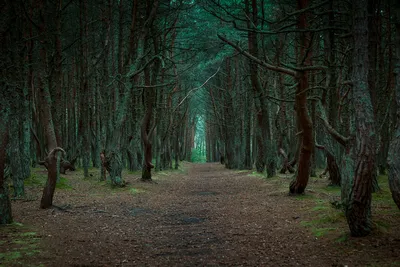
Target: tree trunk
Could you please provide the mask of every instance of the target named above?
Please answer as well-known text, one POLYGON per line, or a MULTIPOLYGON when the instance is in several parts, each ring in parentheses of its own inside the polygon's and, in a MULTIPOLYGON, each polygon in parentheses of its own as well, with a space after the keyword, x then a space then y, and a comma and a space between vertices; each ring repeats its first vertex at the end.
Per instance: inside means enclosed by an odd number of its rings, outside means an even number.
POLYGON ((397 61, 395 65, 394 73, 396 74, 395 86, 395 90, 397 106, 396 129, 392 140, 390 144, 388 159, 388 172, 389 184, 392 195, 394 201, 400 210, 400 5, 398 2, 395 11, 395 15, 396 35, 395 50, 396 48, 397 61))
MULTIPOLYGON (((8 130, 10 110, 9 103, 7 97, 8 92, 5 91, 0 93, 1 98, 0 113, 0 225, 4 224, 8 224, 12 222, 12 215, 11 206, 8 189, 8 186, 5 182, 5 170, 6 152, 6 148, 8 143, 9 135, 8 130)), ((2 83, 1 88, 7 87, 2 83)))
POLYGON ((88 59, 88 42, 87 3, 83 0, 79 0, 80 20, 80 38, 81 42, 80 51, 81 60, 80 71, 81 71, 80 76, 81 105, 80 123, 79 130, 82 142, 82 152, 81 154, 83 163, 84 173, 84 177, 87 178, 89 177, 90 149, 91 149, 89 114, 90 98, 89 90, 88 59))
POLYGON ((327 148, 322 146, 316 145, 316 147, 323 150, 326 156, 327 163, 327 167, 323 174, 326 174, 326 172, 329 172, 329 175, 330 185, 335 186, 340 186, 341 184, 341 174, 333 153, 327 148))
MULTIPOLYGON (((302 131, 302 141, 297 172, 296 179, 291 182, 289 189, 291 194, 303 194, 307 185, 310 173, 310 167, 311 157, 314 151, 314 137, 312 123, 309 116, 307 105, 307 94, 308 82, 307 71, 298 73, 297 79, 298 83, 295 100, 295 107, 298 121, 302 131)), ((309 63, 309 57, 310 53, 306 50, 310 48, 310 43, 309 33, 305 32, 301 32, 301 40, 300 59, 304 58, 306 63, 309 63)), ((298 21, 298 29, 303 30, 307 28, 307 13, 300 13, 298 21)), ((308 5, 308 0, 298 0, 298 9, 305 9, 308 5)))
MULTIPOLYGON (((152 163, 152 145, 150 141, 151 136, 153 132, 150 132, 150 125, 153 113, 153 107, 156 96, 155 88, 152 87, 145 90, 146 108, 145 114, 142 122, 141 129, 141 136, 143 144, 144 160, 142 170, 142 181, 151 181, 151 169, 155 167, 152 163)), ((148 36, 155 18, 158 7, 159 1, 155 0, 152 4, 148 1, 147 12, 147 16, 146 27, 144 30, 143 41, 144 39, 144 49, 149 49, 150 47, 148 36)), ((160 62, 156 61, 156 63, 153 69, 153 79, 151 79, 150 74, 150 69, 148 65, 144 70, 144 78, 146 86, 150 86, 156 83, 156 78, 158 73, 160 62)), ((158 49, 156 40, 157 36, 153 36, 154 46, 155 49, 158 49)))
POLYGON ((45 20, 46 1, 42 0, 39 4, 40 19, 40 23, 39 27, 41 39, 41 44, 39 50, 41 65, 41 72, 39 76, 39 83, 38 81, 40 105, 42 118, 41 119, 44 123, 44 130, 47 143, 47 148, 49 152, 48 156, 45 158, 48 165, 48 178, 45 186, 43 192, 40 207, 44 209, 48 208, 52 206, 53 199, 58 173, 57 166, 56 151, 57 144, 51 110, 51 97, 49 91, 48 85, 46 82, 46 71, 47 73, 46 63, 48 59, 47 54, 46 46, 48 42, 48 30, 46 27, 47 23, 45 20))
POLYGON ((373 108, 368 88, 368 72, 369 68, 368 53, 368 18, 367 14, 368 0, 354 1, 353 23, 354 28, 353 32, 354 40, 353 65, 353 71, 352 75, 353 83, 353 99, 355 115, 356 137, 354 148, 354 171, 351 176, 346 171, 342 177, 342 197, 344 198, 345 212, 346 217, 352 236, 365 236, 369 234, 371 230, 371 223, 370 219, 371 207, 371 195, 373 175, 375 171, 376 143, 373 108))
MULTIPOLYGON (((14 191, 13 196, 17 198, 21 198, 25 196, 24 185, 24 180, 25 178, 23 172, 23 168, 21 158, 22 151, 20 149, 20 136, 19 132, 21 123, 20 122, 20 115, 15 113, 13 120, 10 122, 11 126, 10 133, 11 139, 9 148, 10 162, 12 177, 14 191)), ((21 106, 17 106, 15 111, 19 110, 21 106)), ((19 103, 21 99, 17 98, 16 102, 19 103)))
POLYGON ((40 206, 43 210, 52 206, 55 189, 57 181, 57 178, 59 174, 58 161, 59 156, 57 155, 59 151, 65 153, 61 148, 57 147, 50 151, 48 156, 46 157, 46 161, 48 168, 48 177, 45 188, 43 189, 43 193, 40 206))
POLYGON ((289 188, 291 194, 303 194, 305 189, 307 185, 310 174, 310 167, 311 157, 313 153, 314 144, 312 124, 308 114, 307 103, 307 95, 306 91, 308 84, 306 74, 303 73, 299 79, 299 84, 297 88, 296 95, 295 103, 296 109, 297 119, 300 123, 302 131, 302 141, 300 151, 297 173, 295 180, 292 181, 289 188))

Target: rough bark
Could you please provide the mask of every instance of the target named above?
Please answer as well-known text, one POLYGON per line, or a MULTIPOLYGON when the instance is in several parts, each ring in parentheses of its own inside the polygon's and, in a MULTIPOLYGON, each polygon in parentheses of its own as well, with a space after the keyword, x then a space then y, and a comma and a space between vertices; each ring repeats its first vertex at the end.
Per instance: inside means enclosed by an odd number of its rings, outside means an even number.
MULTIPOLYGON (((261 173, 264 172, 266 165, 266 143, 267 137, 265 128, 267 124, 268 117, 266 113, 265 105, 262 101, 263 94, 263 90, 260 83, 258 75, 258 67, 257 63, 252 60, 249 60, 250 68, 249 67, 250 74, 250 78, 254 96, 257 98, 256 107, 257 111, 256 118, 256 140, 257 144, 256 151, 257 151, 255 163, 257 172, 261 173)), ((251 3, 247 0, 245 2, 246 7, 246 11, 248 18, 252 18, 247 21, 247 25, 248 29, 252 29, 258 25, 258 15, 257 0, 251 0, 251 3)), ((259 53, 258 44, 257 34, 252 31, 248 31, 248 43, 249 53, 253 56, 257 58, 259 53)))
MULTIPOLYGON (((310 173, 310 163, 314 148, 314 139, 312 122, 309 116, 307 105, 307 95, 308 81, 307 72, 301 72, 297 74, 298 85, 296 91, 295 104, 297 119, 300 125, 302 132, 302 141, 296 178, 291 183, 289 189, 290 193, 295 194, 303 194, 307 185, 310 173)), ((300 58, 306 59, 305 62, 309 63, 309 55, 306 49, 308 49, 310 45, 309 33, 303 32, 300 37, 301 41, 300 58)), ((307 18, 306 13, 302 13, 298 19, 298 27, 301 31, 307 28, 307 18)), ((298 8, 301 9, 308 7, 308 0, 298 0, 298 8)))
POLYGON ((41 119, 44 123, 44 132, 47 143, 47 147, 49 154, 46 159, 48 166, 48 178, 45 186, 43 192, 40 207, 44 209, 52 206, 53 197, 58 174, 56 154, 57 149, 57 144, 51 110, 51 98, 48 85, 46 81, 46 74, 47 68, 46 63, 48 59, 46 46, 49 38, 45 11, 46 9, 46 4, 45 0, 39 2, 40 21, 39 28, 41 40, 41 44, 39 50, 41 67, 38 82, 41 113, 41 119))
POLYGON ((356 137, 354 147, 354 165, 353 173, 345 172, 342 178, 342 195, 346 218, 351 232, 351 236, 365 236, 369 234, 371 230, 371 222, 370 217, 371 209, 372 187, 373 173, 375 172, 376 142, 376 138, 374 122, 374 114, 370 94, 368 88, 368 71, 369 67, 368 54, 368 19, 367 12, 368 0, 362 0, 354 2, 353 23, 354 50, 353 55, 353 70, 352 74, 353 84, 353 101, 355 116, 356 137))
MULTIPOLYGON (((156 88, 152 87, 145 90, 146 105, 146 109, 144 117, 142 122, 141 129, 141 136, 143 144, 144 160, 142 170, 142 181, 151 181, 151 169, 155 167, 152 163, 152 145, 150 139, 152 132, 150 129, 152 116, 153 116, 153 107, 156 95, 155 89, 156 88)), ((147 20, 146 20, 143 39, 144 39, 144 49, 148 49, 150 46, 148 38, 148 34, 149 34, 157 12, 159 1, 155 0, 152 4, 148 3, 147 14, 147 20)), ((157 60, 153 69, 153 79, 151 79, 150 69, 147 65, 144 71, 144 78, 146 86, 150 86, 156 84, 156 78, 158 73, 160 62, 157 60)), ((154 43, 154 48, 158 49, 156 42, 156 38, 154 35, 153 39, 154 43)))
MULTIPOLYGON (((4 224, 8 224, 12 222, 12 215, 10 198, 9 197, 8 186, 5 182, 5 169, 6 153, 6 149, 8 142, 9 137, 8 128, 10 112, 10 109, 7 97, 7 93, 6 90, 0 93, 1 98, 0 107, 0 225, 4 224)), ((5 84, 1 83, 2 88, 5 88, 5 84)))
POLYGON ((58 171, 57 164, 57 160, 59 156, 57 156, 58 152, 63 152, 61 153, 65 154, 65 151, 61 148, 57 147, 52 150, 51 150, 46 158, 46 160, 48 167, 48 178, 45 187, 44 187, 40 206, 43 210, 52 206, 55 189, 57 181, 58 171))
MULTIPOLYGON (((13 196, 17 198, 21 198, 25 196, 24 183, 24 179, 25 179, 23 171, 22 166, 20 146, 20 133, 19 135, 20 127, 20 120, 18 114, 15 114, 13 118, 10 123, 11 124, 10 131, 10 142, 9 151, 11 171, 12 175, 13 187, 13 196)), ((21 102, 18 99, 17 102, 21 102)))
POLYGON ((55 26, 54 43, 55 47, 54 52, 54 70, 52 73, 52 81, 55 86, 55 105, 53 105, 54 125, 57 143, 60 146, 62 146, 62 116, 63 112, 62 89, 62 53, 62 44, 61 33, 62 35, 61 26, 61 19, 62 11, 61 13, 62 4, 62 0, 59 0, 54 3, 54 14, 55 26))
POLYGON ((396 129, 391 142, 390 145, 388 157, 388 172, 389 184, 392 195, 394 201, 400 210, 400 4, 397 4, 395 11, 395 16, 396 20, 395 24, 396 28, 396 44, 395 51, 396 49, 397 60, 395 64, 394 72, 396 75, 395 85, 395 89, 397 108, 396 125, 396 129))
POLYGON ((85 178, 89 177, 90 150, 90 135, 91 127, 89 121, 89 108, 90 104, 88 62, 89 58, 88 53, 88 41, 87 2, 83 0, 79 0, 80 22, 80 38, 81 42, 80 47, 80 77, 81 105, 80 110, 81 108, 79 131, 79 135, 81 136, 82 148, 81 154, 85 178))
POLYGON ((323 174, 325 175, 328 171, 329 173, 329 177, 330 185, 335 186, 340 186, 341 184, 341 174, 337 163, 335 158, 333 154, 328 148, 318 145, 316 145, 317 148, 323 150, 326 156, 327 163, 327 167, 323 174))

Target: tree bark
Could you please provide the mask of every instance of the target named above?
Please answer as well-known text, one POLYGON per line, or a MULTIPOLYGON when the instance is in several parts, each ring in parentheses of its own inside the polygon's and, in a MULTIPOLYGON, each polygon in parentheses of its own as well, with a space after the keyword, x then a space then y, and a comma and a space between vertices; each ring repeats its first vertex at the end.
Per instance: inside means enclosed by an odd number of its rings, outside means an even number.
MULTIPOLYGON (((298 85, 296 90, 295 105, 297 117, 299 123, 302 131, 302 141, 297 172, 296 179, 291 182, 289 189, 291 194, 303 194, 307 185, 310 173, 310 167, 311 157, 314 151, 314 138, 312 122, 309 116, 307 105, 307 94, 308 82, 307 71, 298 73, 297 77, 298 85)), ((310 40, 308 32, 302 32, 301 35, 300 59, 305 59, 305 63, 309 63, 309 53, 306 49, 310 49, 310 40)), ((298 20, 298 29, 303 30, 307 28, 307 20, 306 13, 300 13, 298 20)), ((308 5, 308 0, 298 0, 298 9, 305 9, 308 5)))
MULTIPOLYGON (((349 175, 346 171, 342 177, 342 197, 345 208, 345 214, 352 236, 365 236, 369 234, 371 230, 371 223, 370 218, 372 193, 371 195, 373 175, 375 171, 376 143, 376 138, 374 120, 374 113, 368 86, 368 72, 369 68, 368 51, 368 18, 367 14, 368 0, 354 1, 353 24, 354 49, 353 56, 353 70, 352 74, 353 84, 353 100, 355 115, 356 138, 354 146, 353 175, 349 175)), ((351 153, 348 161, 351 161, 351 153)))
MULTIPOLYGON (((151 169, 155 167, 152 163, 152 145, 150 139, 152 132, 150 132, 150 125, 153 113, 153 107, 156 95, 155 93, 155 89, 156 88, 152 87, 145 90, 146 108, 145 114, 142 122, 141 129, 141 136, 143 144, 144 160, 142 170, 142 181, 151 181, 151 169)), ((149 34, 157 12, 159 2, 160 1, 156 0, 151 3, 149 3, 153 1, 148 1, 148 7, 147 18, 143 36, 144 42, 144 49, 150 48, 148 41, 149 34)), ((157 59, 156 64, 153 70, 153 79, 151 79, 150 74, 150 69, 148 65, 145 69, 144 72, 145 85, 149 86, 153 85, 152 82, 155 84, 160 62, 159 63, 157 59)), ((153 40, 155 41, 157 37, 153 35, 153 40)), ((158 48, 155 42, 154 46, 156 50, 158 48)))
MULTIPOLYGON (((12 222, 12 214, 10 198, 9 197, 8 186, 5 182, 5 170, 6 152, 6 148, 8 143, 9 135, 9 122, 10 110, 9 101, 7 97, 8 92, 5 90, 0 93, 1 98, 0 113, 0 225, 4 224, 8 224, 12 222)), ((5 88, 5 84, 1 83, 1 88, 5 88)))
POLYGON ((39 27, 41 39, 41 44, 39 50, 41 65, 38 87, 39 87, 39 91, 40 105, 42 117, 41 120, 44 124, 46 141, 47 141, 47 148, 50 154, 45 158, 48 165, 48 178, 45 186, 43 192, 40 207, 44 209, 48 208, 52 206, 53 198, 58 174, 56 153, 57 144, 51 110, 51 98, 48 86, 46 82, 46 74, 47 70, 46 66, 47 58, 47 52, 46 47, 48 44, 48 30, 46 27, 47 23, 45 20, 46 16, 45 12, 46 8, 46 0, 39 1, 40 23, 39 27))
MULTIPOLYGON (((9 152, 10 158, 10 162, 12 177, 14 191, 13 196, 17 198, 21 198, 25 196, 24 183, 24 179, 28 177, 24 177, 22 163, 21 158, 20 141, 21 141, 19 132, 21 128, 20 129, 21 124, 20 119, 21 115, 17 114, 21 106, 16 106, 14 117, 10 123, 11 124, 10 131, 11 140, 10 141, 9 152)), ((21 103, 21 99, 14 99, 17 103, 21 103)))
POLYGON ((388 157, 388 172, 389 184, 393 199, 399 209, 400 209, 400 4, 397 3, 395 10, 395 16, 396 36, 395 49, 397 57, 397 60, 395 64, 394 72, 396 75, 395 85, 395 89, 397 108, 396 125, 396 129, 391 142, 390 145, 388 157))

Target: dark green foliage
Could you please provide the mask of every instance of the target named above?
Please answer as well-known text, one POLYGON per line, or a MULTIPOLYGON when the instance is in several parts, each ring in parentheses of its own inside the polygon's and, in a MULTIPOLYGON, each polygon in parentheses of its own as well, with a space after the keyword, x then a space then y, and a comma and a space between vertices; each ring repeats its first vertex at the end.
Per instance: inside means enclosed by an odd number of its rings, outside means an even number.
POLYGON ((196 149, 192 149, 191 160, 191 162, 197 162, 202 163, 206 162, 206 157, 205 153, 202 153, 202 151, 198 149, 194 148, 196 149))

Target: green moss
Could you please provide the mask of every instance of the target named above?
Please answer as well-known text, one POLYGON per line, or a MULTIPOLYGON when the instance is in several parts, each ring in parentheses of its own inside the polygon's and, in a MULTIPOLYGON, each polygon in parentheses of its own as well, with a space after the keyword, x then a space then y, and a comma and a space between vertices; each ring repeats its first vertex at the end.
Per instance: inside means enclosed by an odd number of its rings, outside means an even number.
POLYGON ((20 224, 15 223, 4 227, 0 229, 1 233, 5 236, 6 241, 2 241, 0 245, 6 242, 7 244, 7 251, 0 253, 0 266, 9 266, 17 263, 21 266, 34 266, 29 264, 29 257, 33 256, 39 253, 38 246, 41 239, 37 236, 36 232, 28 231, 26 227, 24 227, 20 224))
POLYGON ((386 233, 387 233, 390 228, 390 225, 387 223, 383 221, 374 221, 373 224, 375 229, 379 231, 379 232, 386 233))
POLYGON ((69 190, 73 188, 69 185, 69 184, 68 180, 65 178, 64 177, 60 177, 59 181, 57 182, 56 187, 58 189, 64 189, 69 190))
POLYGON ((31 176, 28 178, 24 180, 24 185, 26 186, 41 187, 45 185, 47 179, 47 175, 37 174, 39 173, 32 172, 31 176))
POLYGON ((26 240, 22 240, 16 239, 12 241, 12 243, 17 244, 24 245, 29 243, 30 242, 26 240))
POLYGON ((248 174, 248 176, 254 177, 265 178, 266 178, 266 174, 265 173, 261 173, 254 171, 253 172, 248 174))
POLYGON ((29 251, 28 251, 25 252, 26 257, 27 256, 35 256, 33 255, 38 254, 42 251, 38 250, 34 250, 36 249, 29 251))
MULTIPOLYGON (((22 256, 21 252, 17 251, 9 251, 11 252, 0 253, 0 262, 7 264, 7 263, 11 263, 15 261, 17 259, 21 258, 22 256)), ((3 265, 5 266, 7 265, 3 265)))
POLYGON ((347 233, 345 233, 341 235, 337 238, 335 240, 336 243, 341 243, 346 242, 349 238, 349 234, 347 233))
POLYGON ((141 175, 141 171, 140 170, 134 171, 132 171, 128 170, 127 173, 131 175, 141 175))
POLYGON ((315 206, 315 207, 311 209, 314 211, 319 211, 326 210, 329 208, 327 206, 321 205, 317 205, 319 206, 315 206))
MULTIPOLYGON (((314 198, 315 206, 309 209, 311 210, 313 220, 309 221, 304 221, 300 222, 300 225, 309 228, 315 237, 321 237, 325 235, 330 232, 335 233, 339 229, 339 225, 345 220, 343 212, 340 210, 334 209, 331 205, 328 200, 324 199, 317 199, 319 198, 315 199, 314 198)), ((308 195, 306 195, 302 196, 298 196, 303 198, 308 195)), ((312 197, 317 198, 315 196, 312 197)))
POLYGON ((301 221, 300 224, 305 227, 311 228, 311 230, 314 236, 319 237, 323 236, 328 232, 337 230, 337 228, 333 227, 317 227, 322 224, 317 220, 312 220, 314 221, 301 221))
POLYGON ((329 209, 326 210, 329 212, 318 215, 318 219, 314 220, 319 224, 332 224, 344 221, 345 217, 343 212, 341 211, 329 209))
POLYGON ((329 185, 327 186, 322 188, 323 191, 333 193, 340 195, 341 191, 341 190, 340 186, 337 186, 329 185))
POLYGON ((314 199, 317 198, 313 195, 307 194, 304 194, 300 195, 296 195, 295 199, 300 200, 314 199))
POLYGON ((21 234, 21 236, 28 237, 28 236, 33 237, 31 236, 36 236, 36 232, 25 232, 21 234))
POLYGON ((309 227, 313 225, 314 224, 310 221, 301 221, 300 224, 301 225, 305 227, 309 227))
POLYGON ((145 192, 145 190, 136 188, 131 188, 130 187, 129 192, 134 195, 145 192))
POLYGON ((249 170, 237 170, 233 172, 237 173, 242 173, 249 172, 249 170))
POLYGON ((325 228, 316 228, 312 230, 313 234, 317 237, 321 237, 327 234, 328 232, 336 230, 336 228, 331 227, 327 227, 325 228))

